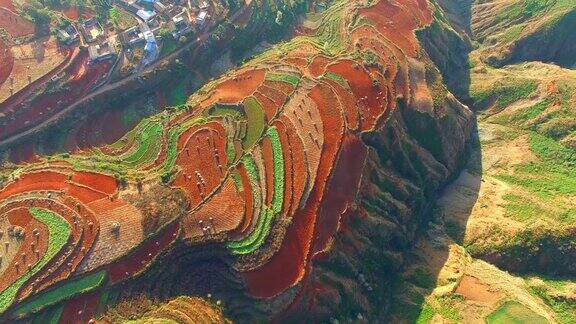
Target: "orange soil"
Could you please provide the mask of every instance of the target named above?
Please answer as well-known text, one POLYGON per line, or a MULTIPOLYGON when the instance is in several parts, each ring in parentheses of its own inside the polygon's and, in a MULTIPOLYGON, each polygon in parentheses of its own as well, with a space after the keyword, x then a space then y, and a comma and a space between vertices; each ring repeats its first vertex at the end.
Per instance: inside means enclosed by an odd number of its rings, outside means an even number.
POLYGON ((225 150, 225 131, 222 125, 216 122, 212 122, 204 125, 188 137, 181 136, 179 140, 179 153, 176 164, 181 170, 176 176, 173 186, 183 188, 188 195, 192 209, 207 197, 220 184, 227 165, 225 150), (185 144, 181 146, 182 140, 185 140, 185 144))
POLYGON ((293 57, 288 57, 290 58, 285 58, 284 61, 285 62, 291 65, 295 66, 299 68, 304 68, 308 66, 308 62, 307 60, 303 58, 293 57))
POLYGON ((14 5, 12 0, 0 0, 0 7, 2 7, 6 8, 11 11, 16 12, 16 7, 14 5))
POLYGON ((232 231, 238 228, 241 224, 244 218, 245 202, 243 198, 238 193, 233 179, 230 176, 223 185, 220 191, 211 199, 206 202, 197 212, 191 213, 186 217, 182 221, 184 228, 184 236, 187 238, 200 237, 206 234, 214 234, 224 232, 232 231), (201 229, 205 226, 211 226, 210 230, 205 232, 201 229), (202 226, 198 223, 202 221, 202 226))
POLYGON ((79 16, 79 11, 77 7, 73 6, 60 10, 68 19, 74 20, 78 20, 79 16))
POLYGON ((208 97, 208 98, 201 103, 201 108, 202 110, 216 103, 229 104, 241 103, 245 98, 254 93, 260 84, 264 81, 266 72, 263 70, 251 70, 243 73, 238 76, 225 81, 219 84, 213 92, 208 97))
POLYGON ((308 67, 309 71, 312 76, 317 78, 321 76, 326 72, 326 68, 328 64, 332 62, 332 59, 330 59, 322 55, 319 55, 314 58, 312 62, 308 67))
POLYGON ((177 239, 181 224, 177 223, 170 225, 164 232, 140 246, 139 246, 135 252, 128 255, 119 261, 109 266, 109 278, 112 284, 132 277, 148 267, 157 256, 177 239))
POLYGON ((415 35, 414 30, 431 22, 431 15, 427 9, 427 5, 420 0, 407 0, 400 3, 393 3, 387 0, 381 0, 375 5, 366 9, 360 10, 360 15, 365 17, 372 21, 376 26, 377 30, 394 44, 402 49, 408 55, 412 57, 416 57, 419 46, 415 35), (421 13, 420 17, 414 17, 417 13, 421 13), (419 7, 426 6, 423 10, 419 7), (413 19, 418 18, 420 21, 413 19), (382 14, 385 11, 386 15, 382 14))
POLYGON ((264 83, 257 89, 263 94, 267 97, 271 99, 276 105, 281 106, 284 104, 287 96, 281 90, 271 87, 271 85, 266 83, 264 83))
POLYGON ((359 113, 356 104, 356 100, 353 93, 346 89, 338 83, 334 81, 330 80, 325 80, 332 88, 336 93, 344 110, 346 122, 347 129, 354 130, 358 129, 359 123, 359 113))
POLYGON ((258 101, 262 106, 266 117, 266 120, 269 121, 274 117, 280 107, 279 105, 278 105, 272 100, 260 92, 258 91, 253 95, 258 101))
POLYGON ((240 175, 243 189, 244 200, 245 206, 243 214, 243 219, 241 224, 237 228, 237 229, 231 232, 232 239, 238 239, 242 237, 246 234, 245 232, 249 227, 251 223, 253 217, 254 209, 254 202, 252 185, 249 178, 245 167, 241 163, 237 168, 240 175))
POLYGON ((348 82, 357 99, 358 109, 361 114, 361 131, 369 130, 375 127, 377 120, 384 111, 386 107, 386 99, 381 89, 373 86, 372 79, 368 72, 361 67, 355 68, 355 63, 348 60, 343 60, 328 67, 329 71, 336 73, 344 77, 348 82))
POLYGON ((293 176, 294 176, 292 190, 292 195, 294 202, 293 202, 290 210, 290 214, 293 215, 300 206, 300 201, 304 191, 307 176, 307 168, 304 156, 304 147, 300 138, 298 135, 296 130, 292 124, 291 124, 289 119, 283 116, 281 120, 285 130, 285 134, 288 138, 290 157, 293 176))
POLYGON ((315 86, 311 92, 311 96, 320 110, 324 125, 324 131, 325 139, 317 177, 305 208, 297 211, 278 252, 264 265, 257 269, 243 273, 249 292, 254 296, 260 298, 268 298, 274 296, 295 284, 304 276, 308 263, 317 213, 328 177, 339 146, 343 126, 340 113, 334 111, 334 106, 328 103, 320 86, 315 86))
POLYGON ((367 148, 357 136, 348 134, 344 137, 338 159, 334 168, 318 213, 317 225, 315 230, 314 253, 321 251, 327 248, 331 239, 338 229, 341 215, 344 213, 350 202, 354 201, 355 195, 360 182, 366 157, 368 152, 367 148))
POLYGON ((35 28, 33 23, 21 17, 17 14, 10 10, 4 7, 0 7, 0 28, 4 29, 13 37, 19 37, 29 35, 35 32, 35 28))
POLYGON ((16 194, 34 190, 58 190, 62 188, 67 176, 61 173, 46 171, 42 171, 40 172, 30 173, 22 175, 19 179, 14 182, 11 182, 0 191, 0 201, 16 194))
POLYGON ((116 192, 117 186, 116 180, 113 177, 98 173, 84 172, 76 172, 73 176, 71 180, 76 183, 92 188, 97 188, 97 190, 105 193, 111 195, 116 192))
POLYGON ((473 301, 478 303, 490 305, 495 306, 503 296, 503 294, 497 290, 495 290, 489 286, 482 284, 480 280, 472 276, 464 275, 461 280, 456 289, 455 293, 461 295, 467 299, 465 300, 473 301))
POLYGON ((264 85, 280 91, 286 96, 290 95, 294 90, 294 88, 292 84, 286 82, 278 81, 272 81, 268 80, 264 82, 264 85))
POLYGON ((123 200, 117 200, 111 201, 108 197, 100 200, 89 203, 88 208, 93 211, 100 228, 99 234, 89 254, 87 254, 76 271, 82 273, 107 264, 121 257, 126 253, 144 241, 144 235, 142 223, 142 214, 136 207, 123 200), (120 225, 119 232, 115 234, 111 229, 111 225, 115 222, 120 225))
POLYGON ((69 184, 66 191, 70 195, 76 198, 85 204, 101 199, 106 197, 106 194, 102 193, 90 188, 69 184))

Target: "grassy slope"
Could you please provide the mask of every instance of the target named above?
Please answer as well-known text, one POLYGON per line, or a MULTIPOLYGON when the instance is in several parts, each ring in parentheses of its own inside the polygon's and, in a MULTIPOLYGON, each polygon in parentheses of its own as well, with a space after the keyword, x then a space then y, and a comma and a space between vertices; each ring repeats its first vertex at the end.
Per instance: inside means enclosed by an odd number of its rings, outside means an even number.
MULTIPOLYGON (((538 235, 551 232, 560 237, 576 224, 576 95, 576 74, 572 71, 553 65, 536 62, 522 63, 495 69, 484 62, 491 55, 501 55, 506 47, 529 34, 554 22, 555 18, 576 7, 576 2, 561 0, 514 0, 498 2, 509 6, 494 6, 493 12, 480 20, 481 11, 476 11, 473 30, 479 47, 470 54, 471 66, 471 82, 470 95, 479 113, 480 142, 463 174, 439 201, 438 213, 434 213, 440 230, 430 231, 426 237, 442 244, 432 247, 427 243, 418 245, 412 260, 408 262, 407 270, 397 288, 398 294, 395 316, 409 322, 426 323, 442 321, 452 323, 476 321, 485 321, 489 323, 544 323, 549 322, 576 323, 576 302, 570 297, 576 285, 573 279, 550 278, 535 274, 526 277, 504 273, 472 256, 487 251, 502 251, 502 247, 517 246, 518 258, 526 257, 538 249, 538 235), (476 296, 455 292, 464 275, 473 276, 490 291, 499 292, 500 296, 493 295, 491 302, 475 300, 476 296)), ((479 286, 467 290, 478 291, 483 289, 479 286)))

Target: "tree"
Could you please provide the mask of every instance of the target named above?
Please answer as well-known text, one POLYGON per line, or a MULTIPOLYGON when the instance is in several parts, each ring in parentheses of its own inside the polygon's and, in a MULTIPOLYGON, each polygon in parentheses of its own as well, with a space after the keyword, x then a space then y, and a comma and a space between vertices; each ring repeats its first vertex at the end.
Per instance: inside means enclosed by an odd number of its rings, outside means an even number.
POLYGON ((30 17, 30 19, 34 22, 37 27, 41 27, 50 24, 51 18, 50 11, 40 3, 34 0, 30 0, 23 7, 24 13, 30 17))
POLYGON ((163 27, 161 27, 158 34, 160 37, 161 38, 165 40, 172 39, 173 37, 172 33, 170 32, 169 28, 163 27))

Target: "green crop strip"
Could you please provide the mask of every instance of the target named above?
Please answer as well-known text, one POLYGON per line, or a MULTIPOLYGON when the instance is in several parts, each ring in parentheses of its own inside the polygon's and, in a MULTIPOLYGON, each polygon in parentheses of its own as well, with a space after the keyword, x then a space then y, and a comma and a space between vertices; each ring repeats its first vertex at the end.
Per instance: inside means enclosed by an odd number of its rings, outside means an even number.
POLYGON ((29 211, 33 217, 47 226, 49 235, 47 251, 37 263, 33 266, 31 270, 25 273, 3 291, 0 294, 0 313, 3 313, 10 306, 19 290, 26 281, 30 279, 33 275, 42 269, 66 244, 71 233, 70 225, 60 216, 57 214, 47 210, 38 208, 31 208, 29 211))
POLYGON ((323 75, 327 78, 332 80, 339 84, 344 88, 346 89, 350 89, 350 87, 346 79, 345 79, 341 76, 340 75, 333 72, 328 72, 323 75))
POLYGON ((282 210, 284 191, 284 161, 282 149, 282 144, 276 127, 269 127, 266 133, 271 142, 273 153, 274 177, 274 190, 272 202, 272 211, 276 214, 280 213, 282 210))
POLYGON ((266 80, 284 82, 290 84, 295 87, 297 87, 300 81, 300 78, 294 75, 290 74, 282 73, 283 74, 273 73, 267 73, 266 76, 266 80))
POLYGON ((253 146, 261 137, 265 127, 265 117, 263 109, 260 103, 257 99, 253 97, 248 97, 244 102, 244 107, 247 117, 247 123, 248 127, 246 136, 243 141, 243 147, 247 150, 253 146))
POLYGON ((84 293, 99 287, 103 283, 106 276, 106 270, 100 271, 76 280, 68 282, 57 288, 44 292, 34 299, 23 304, 14 311, 15 316, 20 316, 37 311, 44 307, 52 305, 75 296, 81 293, 84 293))
MULTIPOLYGON (((271 142, 273 153, 274 183, 274 189, 271 207, 263 206, 254 231, 247 237, 239 241, 233 241, 228 243, 228 247, 232 250, 232 253, 240 255, 252 253, 261 246, 269 235, 271 228, 272 222, 277 215, 282 212, 284 192, 284 162, 281 141, 276 127, 271 127, 265 132, 271 142)), ((258 181, 258 172, 257 167, 252 158, 245 157, 243 161, 251 181, 258 181)))
POLYGON ((505 323, 545 323, 549 322, 546 319, 525 306, 515 301, 507 301, 499 308, 493 312, 485 319, 486 323, 490 324, 505 323))
POLYGON ((161 123, 157 122, 152 124, 144 129, 140 134, 139 140, 139 144, 135 152, 128 156, 122 159, 122 162, 132 166, 141 165, 149 163, 156 157, 160 150, 160 145, 163 131, 163 127, 161 123))

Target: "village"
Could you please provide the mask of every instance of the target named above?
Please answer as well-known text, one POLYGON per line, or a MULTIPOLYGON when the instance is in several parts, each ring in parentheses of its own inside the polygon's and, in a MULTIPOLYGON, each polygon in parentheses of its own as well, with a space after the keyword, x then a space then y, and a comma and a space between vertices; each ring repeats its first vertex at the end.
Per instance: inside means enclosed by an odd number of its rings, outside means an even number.
POLYGON ((163 54, 167 54, 178 46, 178 42, 184 44, 221 17, 225 12, 217 7, 211 2, 204 0, 116 0, 111 3, 113 16, 104 26, 94 17, 65 27, 57 31, 59 41, 69 46, 78 42, 88 48, 89 58, 92 64, 108 60, 119 60, 124 56, 124 60, 119 64, 129 71, 133 72, 154 62, 163 54), (133 25, 125 29, 115 27, 113 20, 118 19, 126 20, 126 16, 131 16, 133 25))

